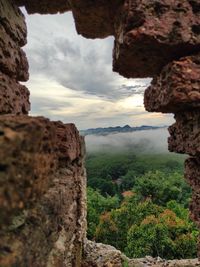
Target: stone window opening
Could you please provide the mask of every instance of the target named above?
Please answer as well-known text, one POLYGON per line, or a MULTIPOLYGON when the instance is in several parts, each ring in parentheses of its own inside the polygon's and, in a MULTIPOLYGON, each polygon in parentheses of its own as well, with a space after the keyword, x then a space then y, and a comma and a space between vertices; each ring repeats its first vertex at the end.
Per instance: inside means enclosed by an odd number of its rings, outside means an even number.
POLYGON ((191 157, 185 161, 185 175, 192 188, 193 192, 191 207, 191 215, 194 221, 199 225, 199 190, 196 182, 199 172, 199 136, 198 131, 190 132, 189 128, 197 129, 199 114, 199 60, 200 42, 198 25, 200 21, 197 1, 179 1, 182 9, 177 11, 177 3, 161 4, 162 11, 157 17, 158 5, 144 1, 103 1, 92 3, 88 1, 66 1, 60 0, 54 3, 46 0, 41 1, 17 0, 0 0, 0 42, 0 113, 0 165, 0 180, 2 189, 0 199, 2 224, 0 248, 1 252, 0 265, 5 266, 81 266, 91 266, 86 263, 82 263, 82 248, 85 240, 86 218, 86 209, 85 194, 86 178, 84 164, 84 141, 73 124, 64 124, 60 122, 53 122, 41 117, 31 117, 27 116, 30 109, 29 92, 27 88, 19 82, 28 81, 28 63, 24 52, 21 48, 26 44, 26 27, 24 19, 17 6, 25 6, 29 13, 54 13, 72 10, 75 21, 77 32, 87 38, 104 38, 110 36, 115 36, 113 56, 113 70, 128 78, 140 78, 153 77, 153 81, 145 92, 144 103, 147 110, 153 112, 174 113, 176 122, 169 128, 169 151, 187 154, 191 157), (172 26, 176 24, 176 32, 172 26))

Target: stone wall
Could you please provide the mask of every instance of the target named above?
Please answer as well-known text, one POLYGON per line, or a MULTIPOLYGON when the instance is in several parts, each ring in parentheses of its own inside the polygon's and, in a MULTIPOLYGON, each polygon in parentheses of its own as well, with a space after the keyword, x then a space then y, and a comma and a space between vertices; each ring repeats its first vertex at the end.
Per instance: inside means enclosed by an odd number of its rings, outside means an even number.
POLYGON ((84 165, 84 156, 85 152, 84 141, 73 124, 64 124, 60 122, 52 122, 42 117, 35 118, 27 116, 30 106, 28 89, 19 82, 28 80, 28 64, 26 56, 21 47, 26 44, 26 26, 24 17, 19 8, 10 0, 0 0, 0 267, 7 267, 17 266, 22 267, 72 267, 81 265, 83 241, 86 234, 86 177, 84 165))
POLYGON ((161 257, 154 258, 150 256, 146 256, 145 258, 131 259, 127 258, 122 252, 109 245, 106 245, 101 243, 97 243, 90 241, 86 241, 84 248, 84 257, 82 267, 148 267, 146 266, 153 267, 195 267, 200 266, 200 263, 198 259, 194 259, 172 260, 168 260, 160 258, 161 257))
POLYGON ((0 247, 1 253, 0 262, 0 266, 36 266, 40 267, 47 266, 80 266, 82 244, 85 237, 86 224, 85 219, 86 208, 85 204, 86 180, 85 171, 83 166, 84 150, 84 143, 73 124, 69 124, 65 125, 60 122, 52 122, 41 117, 35 118, 24 116, 11 116, 5 115, 0 117, 0 184, 1 214, 0 247))
POLYGON ((199 19, 200 19, 198 10, 199 4, 199 0, 190 1, 188 0, 150 0, 125 0, 124 4, 121 8, 121 16, 116 18, 115 38, 116 37, 114 52, 114 62, 113 66, 114 70, 126 77, 130 78, 130 77, 134 78, 154 77, 159 74, 165 65, 175 59, 178 59, 182 56, 187 56, 200 50, 199 19))
POLYGON ((27 41, 26 39, 27 31, 24 16, 18 8, 10 1, 5 0, 1 0, 0 3, 0 57, 0 88, 1 86, 0 95, 0 114, 27 114, 30 108, 29 97, 29 92, 27 88, 19 84, 19 81, 27 81, 29 77, 28 70, 28 64, 26 56, 21 47, 25 45, 27 41))
POLYGON ((23 15, 17 6, 25 6, 29 14, 36 13, 43 14, 72 11, 75 21, 77 32, 87 38, 102 38, 113 35, 115 39, 113 55, 113 69, 126 77, 138 78, 153 77, 152 85, 146 90, 144 101, 146 109, 151 112, 174 113, 176 122, 170 127, 169 150, 174 152, 185 153, 191 156, 186 162, 185 175, 193 190, 193 199, 191 205, 191 216, 200 226, 200 187, 199 183, 200 165, 200 149, 199 145, 200 127, 199 101, 200 95, 200 7, 199 0, 57 0, 0 0, 0 161, 0 201, 1 234, 0 245, 0 266, 79 266, 81 261, 81 248, 85 234, 85 178, 83 162, 83 142, 76 129, 73 125, 65 125, 60 122, 52 122, 43 118, 32 118, 27 116, 30 107, 28 90, 18 82, 28 80, 28 65, 25 54, 21 48, 26 44, 26 27, 23 15))

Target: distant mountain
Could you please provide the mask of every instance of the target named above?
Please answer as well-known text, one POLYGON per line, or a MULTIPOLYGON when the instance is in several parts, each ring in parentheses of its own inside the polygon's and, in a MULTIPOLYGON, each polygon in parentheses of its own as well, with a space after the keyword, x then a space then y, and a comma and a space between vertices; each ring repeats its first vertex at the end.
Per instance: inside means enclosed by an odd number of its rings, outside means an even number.
POLYGON ((105 128, 91 128, 86 130, 82 130, 80 131, 81 135, 85 135, 83 136, 90 135, 106 135, 116 133, 125 133, 137 131, 150 130, 154 130, 164 128, 167 126, 162 127, 154 126, 141 125, 143 126, 132 127, 128 125, 126 125, 124 126, 109 127, 105 128))

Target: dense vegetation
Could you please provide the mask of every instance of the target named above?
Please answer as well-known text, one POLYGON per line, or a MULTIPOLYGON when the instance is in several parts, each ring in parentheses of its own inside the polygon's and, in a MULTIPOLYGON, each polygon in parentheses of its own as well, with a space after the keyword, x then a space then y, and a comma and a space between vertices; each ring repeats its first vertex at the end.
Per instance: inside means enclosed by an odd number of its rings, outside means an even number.
POLYGON ((191 192, 183 177, 183 165, 184 157, 179 155, 165 153, 167 154, 136 155, 123 152, 125 153, 94 153, 87 156, 86 163, 88 178, 88 238, 101 242, 113 245, 117 248, 124 252, 130 257, 142 257, 146 255, 158 256, 169 259, 178 258, 189 258, 196 257, 196 247, 198 231, 195 225, 189 218, 188 202, 191 196, 191 192))

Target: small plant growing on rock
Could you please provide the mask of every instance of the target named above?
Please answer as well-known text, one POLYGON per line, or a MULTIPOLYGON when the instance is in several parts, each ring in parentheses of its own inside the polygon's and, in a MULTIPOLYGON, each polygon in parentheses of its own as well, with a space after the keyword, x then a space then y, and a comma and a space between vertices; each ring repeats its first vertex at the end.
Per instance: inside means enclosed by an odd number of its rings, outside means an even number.
POLYGON ((128 260, 124 259, 122 265, 122 267, 129 267, 128 260))

